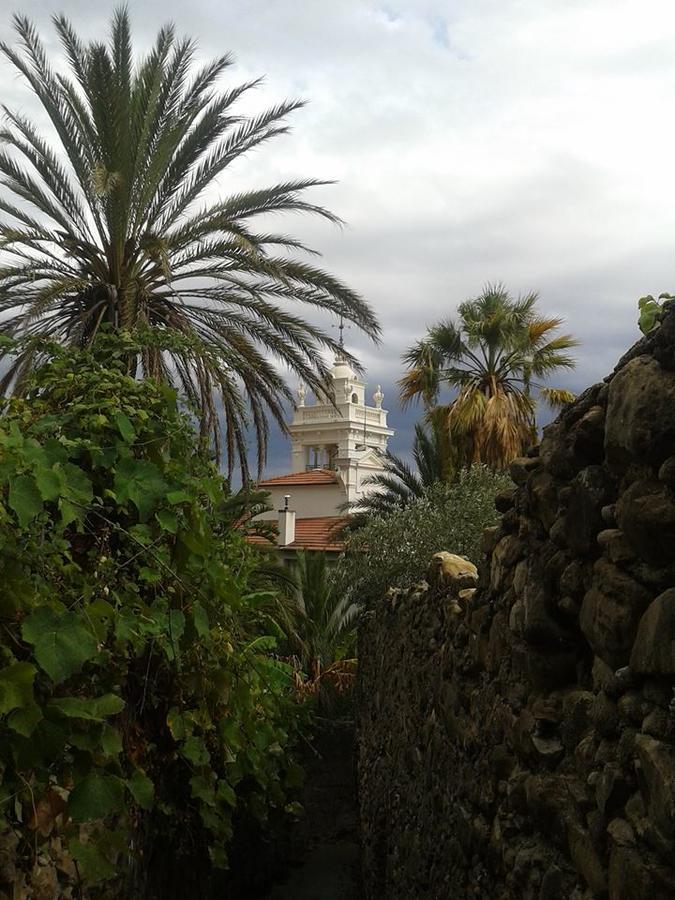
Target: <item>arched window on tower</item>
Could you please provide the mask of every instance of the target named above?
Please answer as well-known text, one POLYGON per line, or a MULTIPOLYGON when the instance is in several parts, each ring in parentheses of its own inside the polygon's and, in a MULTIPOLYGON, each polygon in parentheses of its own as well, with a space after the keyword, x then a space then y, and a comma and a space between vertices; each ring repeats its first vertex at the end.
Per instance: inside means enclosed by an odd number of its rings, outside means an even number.
POLYGON ((357 404, 358 402, 358 397, 357 393, 353 393, 351 397, 351 401, 353 404, 357 404))

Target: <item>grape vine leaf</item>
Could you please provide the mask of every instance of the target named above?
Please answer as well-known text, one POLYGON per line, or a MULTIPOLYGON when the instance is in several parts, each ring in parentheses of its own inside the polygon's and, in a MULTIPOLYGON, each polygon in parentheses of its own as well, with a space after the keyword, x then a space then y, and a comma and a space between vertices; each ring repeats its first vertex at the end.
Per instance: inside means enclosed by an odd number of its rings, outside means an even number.
POLYGON ((121 808, 124 800, 124 782, 119 778, 115 776, 94 772, 77 783, 69 796, 68 807, 70 814, 74 822, 82 822, 102 818, 112 812, 121 808))
POLYGON ((112 878, 117 874, 116 869, 93 843, 85 843, 74 839, 69 842, 69 849, 70 853, 77 863, 80 872, 89 882, 94 883, 112 878))
POLYGON ((152 808, 154 800, 154 785, 151 779, 136 769, 131 779, 127 783, 130 791, 135 800, 141 808, 148 810, 152 808))
POLYGON ((0 670, 0 714, 6 714, 19 707, 24 707, 33 703, 33 683, 36 671, 34 666, 26 662, 17 662, 0 670))
POLYGON ((21 475, 10 480, 8 502, 10 507, 16 514, 20 527, 25 528, 43 509, 42 497, 34 478, 29 475, 21 475))
POLYGON ((166 496, 167 486, 156 466, 148 460, 141 460, 130 457, 121 459, 118 464, 115 477, 114 490, 120 502, 130 501, 136 506, 141 522, 146 521, 159 500, 166 496))
POLYGON ((48 607, 39 607, 23 622, 22 631, 23 639, 33 645, 37 662, 56 683, 64 681, 97 653, 97 643, 95 637, 75 612, 69 611, 58 613, 48 607))

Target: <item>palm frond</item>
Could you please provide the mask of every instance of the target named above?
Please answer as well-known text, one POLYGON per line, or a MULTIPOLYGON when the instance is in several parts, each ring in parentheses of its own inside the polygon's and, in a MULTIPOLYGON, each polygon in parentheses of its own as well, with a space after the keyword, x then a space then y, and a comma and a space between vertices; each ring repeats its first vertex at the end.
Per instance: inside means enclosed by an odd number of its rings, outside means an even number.
MULTIPOLYGON (((67 344, 91 346, 102 328, 163 333, 174 343, 172 351, 146 346, 128 366, 140 375, 174 383, 199 411, 201 431, 227 458, 228 472, 238 465, 248 478, 248 441, 255 439, 259 470, 264 462, 270 420, 284 426, 284 403, 291 397, 278 369, 283 366, 318 391, 325 388, 328 374, 322 357, 338 347, 329 330, 288 309, 293 303, 308 311, 344 316, 377 342, 380 328, 373 310, 358 293, 306 258, 314 252, 292 236, 255 228, 261 217, 299 213, 341 224, 338 217, 308 196, 328 183, 314 178, 289 179, 271 187, 236 192, 206 206, 203 197, 236 158, 288 131, 288 117, 303 106, 302 101, 289 100, 247 117, 237 106, 258 83, 257 79, 222 89, 218 81, 233 61, 227 53, 196 68, 194 41, 177 38, 172 26, 163 27, 146 57, 135 59, 128 11, 122 7, 114 13, 106 41, 84 42, 63 15, 52 18, 68 62, 63 71, 53 67, 35 28, 25 16, 14 16, 17 44, 0 44, 0 50, 23 78, 53 125, 60 145, 52 148, 27 118, 8 109, 0 137, 0 247, 4 250, 0 276, 0 332, 18 337, 44 334, 67 344)), ((35 358, 27 354, 6 373, 2 384, 18 389, 35 358)))

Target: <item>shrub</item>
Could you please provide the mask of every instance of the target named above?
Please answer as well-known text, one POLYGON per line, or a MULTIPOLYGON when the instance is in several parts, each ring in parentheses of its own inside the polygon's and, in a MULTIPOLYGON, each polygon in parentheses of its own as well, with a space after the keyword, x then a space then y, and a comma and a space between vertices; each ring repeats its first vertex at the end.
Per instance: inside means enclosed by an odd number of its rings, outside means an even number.
POLYGON ((102 337, 95 353, 46 348, 53 360, 35 373, 25 399, 6 400, 0 428, 0 763, 3 803, 0 825, 19 837, 14 850, 19 866, 28 872, 37 857, 55 859, 57 847, 66 846, 69 862, 60 868, 76 872, 80 891, 121 876, 134 879, 133 896, 173 896, 182 870, 194 885, 197 875, 226 864, 234 817, 245 810, 263 819, 271 807, 281 808, 299 773, 288 754, 298 719, 288 668, 271 656, 275 640, 261 631, 258 610, 270 596, 250 587, 257 562, 228 518, 232 506, 226 483, 202 452, 188 417, 179 410, 175 391, 152 382, 139 383, 124 373, 132 336, 118 339, 102 337))
POLYGON ((482 466, 461 471, 457 482, 452 484, 437 483, 426 490, 421 497, 405 508, 379 518, 372 517, 366 525, 354 533, 349 540, 348 551, 337 567, 335 576, 340 589, 356 601, 367 602, 381 597, 390 586, 405 588, 424 578, 432 554, 445 550, 464 556, 477 563, 480 557, 480 543, 483 530, 497 521, 494 499, 497 493, 511 485, 509 476, 482 466))

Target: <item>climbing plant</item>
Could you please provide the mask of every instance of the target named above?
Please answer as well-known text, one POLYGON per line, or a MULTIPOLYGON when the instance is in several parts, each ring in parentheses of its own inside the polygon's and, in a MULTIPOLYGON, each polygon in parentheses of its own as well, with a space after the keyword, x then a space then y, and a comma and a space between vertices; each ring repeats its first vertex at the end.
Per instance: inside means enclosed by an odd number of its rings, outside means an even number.
POLYGON ((659 326, 659 317, 662 311, 664 301, 670 300, 674 299, 673 295, 664 292, 656 299, 651 295, 647 295, 640 298, 638 302, 639 313, 638 326, 645 335, 659 326))
POLYGON ((64 848, 69 863, 60 863, 59 879, 69 872, 83 894, 114 879, 136 883, 135 895, 161 896, 150 871, 177 873, 188 854, 196 867, 224 867, 235 818, 245 814, 264 819, 271 807, 283 810, 299 773, 288 752, 299 720, 288 668, 274 657, 275 638, 265 633, 258 610, 269 602, 269 593, 253 587, 256 562, 232 521, 233 502, 226 483, 201 449, 188 415, 180 409, 175 392, 164 384, 136 381, 125 372, 130 352, 141 352, 143 341, 129 334, 114 337, 103 334, 89 352, 65 350, 57 345, 19 345, 17 353, 40 351, 52 360, 34 373, 24 398, 5 399, 0 431, 0 832, 10 836, 19 868, 29 873, 37 858, 51 860, 64 848))

